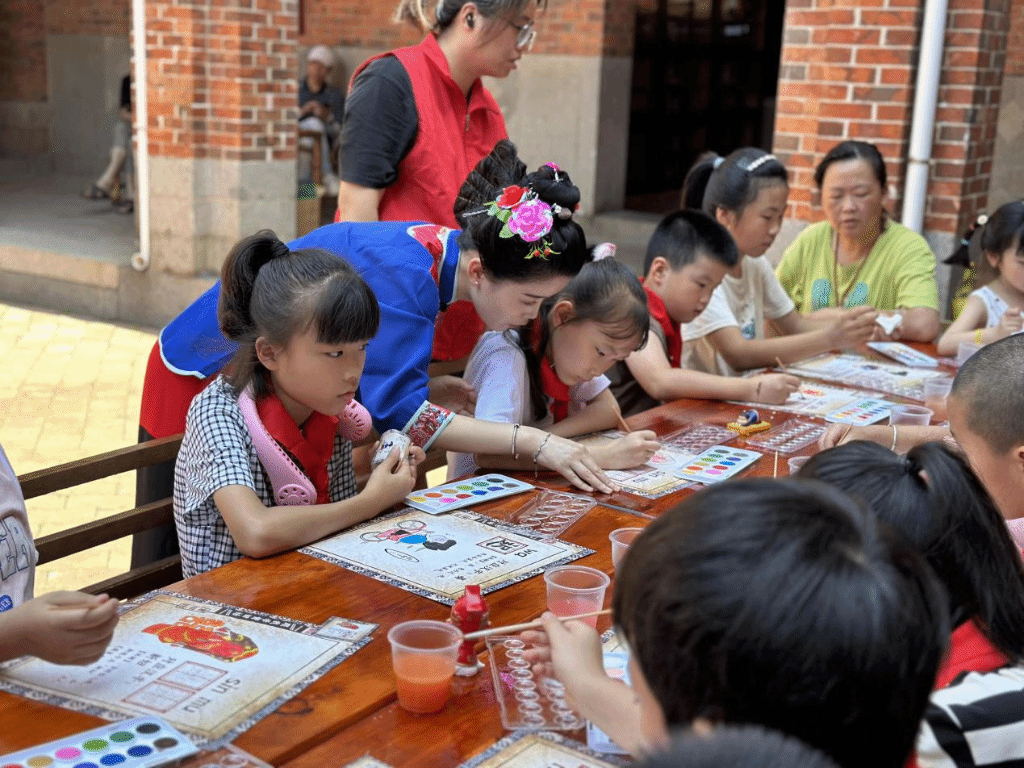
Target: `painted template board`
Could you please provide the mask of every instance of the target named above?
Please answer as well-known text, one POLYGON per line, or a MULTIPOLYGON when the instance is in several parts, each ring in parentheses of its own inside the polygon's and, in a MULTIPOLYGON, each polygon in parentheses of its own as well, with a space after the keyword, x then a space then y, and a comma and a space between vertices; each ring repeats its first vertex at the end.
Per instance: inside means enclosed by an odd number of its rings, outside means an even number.
MULTIPOLYGON (((661 448, 644 464, 634 468, 619 470, 605 470, 606 475, 617 484, 622 491, 649 499, 655 499, 693 485, 675 474, 693 454, 663 443, 661 448)), ((626 434, 615 429, 578 439, 581 444, 592 446, 623 438, 626 434)))
POLYGON ((786 366, 785 371, 794 375, 841 383, 853 387, 859 387, 923 402, 923 385, 925 380, 939 376, 949 375, 932 368, 910 367, 902 364, 875 359, 852 353, 829 353, 786 366))
POLYGON ((613 765, 623 765, 621 761, 611 762, 601 758, 582 744, 555 733, 519 731, 500 740, 491 748, 480 755, 462 764, 457 768, 607 768, 613 765))
POLYGON ((544 539, 544 535, 525 528, 511 528, 506 523, 468 511, 457 512, 441 517, 430 517, 420 510, 405 509, 375 519, 303 548, 302 552, 450 606, 462 595, 467 584, 479 584, 486 594, 541 573, 546 568, 570 562, 593 553, 590 549, 556 539, 544 539))
POLYGON ((790 395, 785 404, 768 406, 764 404, 744 402, 738 404, 758 409, 763 419, 767 411, 792 413, 823 418, 829 414, 863 398, 874 396, 874 394, 860 390, 840 388, 814 382, 802 381, 799 389, 790 395))
POLYGON ((364 645, 377 625, 335 618, 318 625, 159 590, 125 604, 110 647, 99 661, 82 667, 57 665, 27 656, 0 664, 0 688, 29 698, 111 720, 157 714, 199 745, 230 741, 364 645))

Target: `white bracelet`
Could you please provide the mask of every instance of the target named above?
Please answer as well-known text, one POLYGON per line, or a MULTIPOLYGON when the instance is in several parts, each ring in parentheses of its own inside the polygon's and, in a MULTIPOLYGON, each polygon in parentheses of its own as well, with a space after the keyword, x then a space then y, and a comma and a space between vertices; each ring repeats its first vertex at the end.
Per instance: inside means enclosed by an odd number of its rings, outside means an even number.
POLYGON ((518 423, 513 424, 512 443, 512 453, 515 460, 519 460, 519 455, 516 449, 517 435, 521 425, 518 423))
POLYGON ((893 431, 893 437, 892 444, 890 450, 895 453, 896 451, 898 436, 898 432, 896 424, 890 424, 893 431))
POLYGON ((549 431, 545 436, 541 443, 540 443, 533 456, 533 461, 534 467, 535 479, 537 476, 537 471, 538 459, 541 452, 546 443, 552 434, 549 431))

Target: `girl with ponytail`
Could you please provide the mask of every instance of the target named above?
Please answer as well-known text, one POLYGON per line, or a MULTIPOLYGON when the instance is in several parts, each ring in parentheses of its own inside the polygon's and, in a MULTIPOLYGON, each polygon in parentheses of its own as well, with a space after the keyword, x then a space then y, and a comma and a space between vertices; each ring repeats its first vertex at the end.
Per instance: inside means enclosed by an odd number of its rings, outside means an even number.
POLYGON ((936 688, 946 687, 963 672, 988 672, 1011 662, 1019 665, 1024 659, 1024 563, 1001 514, 982 484, 962 457, 941 442, 923 443, 901 456, 873 442, 854 441, 816 454, 803 467, 798 476, 827 482, 866 502, 881 519, 900 530, 924 555, 946 589, 954 631, 949 654, 938 673, 936 688))
POLYGON ((684 328, 683 365, 710 373, 731 374, 739 370, 773 365, 778 361, 791 362, 834 349, 855 347, 869 340, 876 329, 876 312, 867 306, 846 310, 830 322, 815 322, 800 314, 763 256, 780 230, 789 194, 786 169, 774 156, 754 147, 738 149, 724 158, 710 152, 701 157, 685 177, 683 195, 684 207, 701 208, 729 230, 740 252, 740 261, 726 275, 703 312, 684 328))
MULTIPOLYGON (((510 143, 504 140, 478 165, 459 193, 458 208, 465 230, 452 230, 438 225, 391 222, 331 224, 289 244, 292 250, 320 249, 349 264, 368 285, 380 303, 380 331, 368 344, 358 400, 366 406, 378 431, 403 429, 416 445, 468 453, 529 455, 538 465, 557 471, 586 491, 615 489, 586 448, 534 428, 487 422, 471 418, 477 393, 463 380, 448 376, 431 379, 428 372, 437 313, 458 299, 470 302, 491 330, 500 331, 524 325, 536 317, 542 300, 559 292, 590 258, 582 230, 572 217, 580 194, 565 171, 550 163, 529 174, 510 143)), ((175 434, 183 394, 201 389, 206 378, 224 368, 236 346, 227 326, 218 326, 214 310, 221 288, 218 283, 161 332, 159 356, 150 359, 143 399, 144 426, 151 433, 175 434)))
POLYGON ((224 336, 238 346, 227 375, 219 376, 192 401, 175 470, 174 511, 185 576, 195 575, 246 555, 259 558, 307 544, 371 517, 400 501, 413 487, 422 451, 417 448, 404 458, 394 452, 372 472, 362 492, 356 494, 350 440, 367 436, 369 424, 360 430, 359 405, 353 400, 363 368, 367 343, 377 332, 381 312, 371 289, 346 262, 321 249, 291 250, 267 229, 236 244, 224 264, 217 313, 224 336))

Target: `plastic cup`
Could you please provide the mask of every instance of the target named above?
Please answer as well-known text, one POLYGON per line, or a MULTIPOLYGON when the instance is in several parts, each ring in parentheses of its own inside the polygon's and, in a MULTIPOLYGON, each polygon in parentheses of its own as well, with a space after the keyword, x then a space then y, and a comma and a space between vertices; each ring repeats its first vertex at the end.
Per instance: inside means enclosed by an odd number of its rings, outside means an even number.
POLYGON ((923 391, 925 406, 933 411, 935 420, 940 422, 947 420, 947 409, 946 402, 952 386, 952 379, 948 377, 935 377, 924 381, 923 391))
POLYGON ((933 410, 920 406, 896 404, 891 407, 889 425, 928 425, 933 415, 933 410))
POLYGON ((972 341, 964 340, 959 343, 956 358, 956 366, 961 366, 976 352, 984 345, 972 341))
POLYGON ((391 645, 393 670, 396 674, 398 703, 406 710, 416 713, 432 713, 443 709, 450 695, 450 683, 455 671, 458 649, 462 641, 462 633, 452 625, 440 621, 416 620, 397 624, 388 632, 388 639, 391 645))
POLYGON ((789 474, 793 475, 797 474, 802 466, 807 462, 810 457, 808 456, 796 456, 788 459, 789 474))
POLYGON ((643 529, 641 528, 630 527, 617 529, 611 532, 609 536, 611 543, 611 555, 614 568, 617 570, 618 565, 628 550, 635 538, 640 534, 643 529))
MULTIPOLYGON (((545 570, 544 577, 547 588, 547 608, 559 617, 573 616, 602 610, 607 587, 610 582, 609 576, 601 571, 583 566, 566 565, 545 570)), ((597 616, 580 620, 596 628, 597 616)))

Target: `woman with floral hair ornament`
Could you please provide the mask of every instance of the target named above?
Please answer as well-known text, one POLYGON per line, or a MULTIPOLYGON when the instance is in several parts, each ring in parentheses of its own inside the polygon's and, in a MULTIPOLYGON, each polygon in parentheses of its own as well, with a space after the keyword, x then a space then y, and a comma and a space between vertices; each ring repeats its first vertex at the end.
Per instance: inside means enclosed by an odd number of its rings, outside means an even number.
MULTIPOLYGON (((437 313, 455 299, 471 301, 489 328, 497 331, 523 325, 536 317, 542 300, 560 291, 589 259, 584 233, 572 217, 580 193, 566 173, 550 163, 529 174, 508 140, 500 142, 467 178, 455 203, 455 212, 466 227, 460 231, 430 223, 402 222, 334 223, 289 243, 290 250, 316 248, 327 250, 349 262, 370 286, 380 303, 380 331, 368 346, 357 400, 367 406, 377 430, 402 429, 420 448, 531 456, 535 464, 558 472, 582 489, 610 491, 614 488, 585 447, 527 426, 479 421, 470 417, 476 393, 447 381, 429 380, 428 369, 437 313)), ((189 401, 176 402, 184 388, 202 389, 204 380, 220 370, 234 351, 217 324, 217 283, 161 332, 159 365, 150 364, 144 393, 143 426, 151 433, 175 434, 189 401)))

